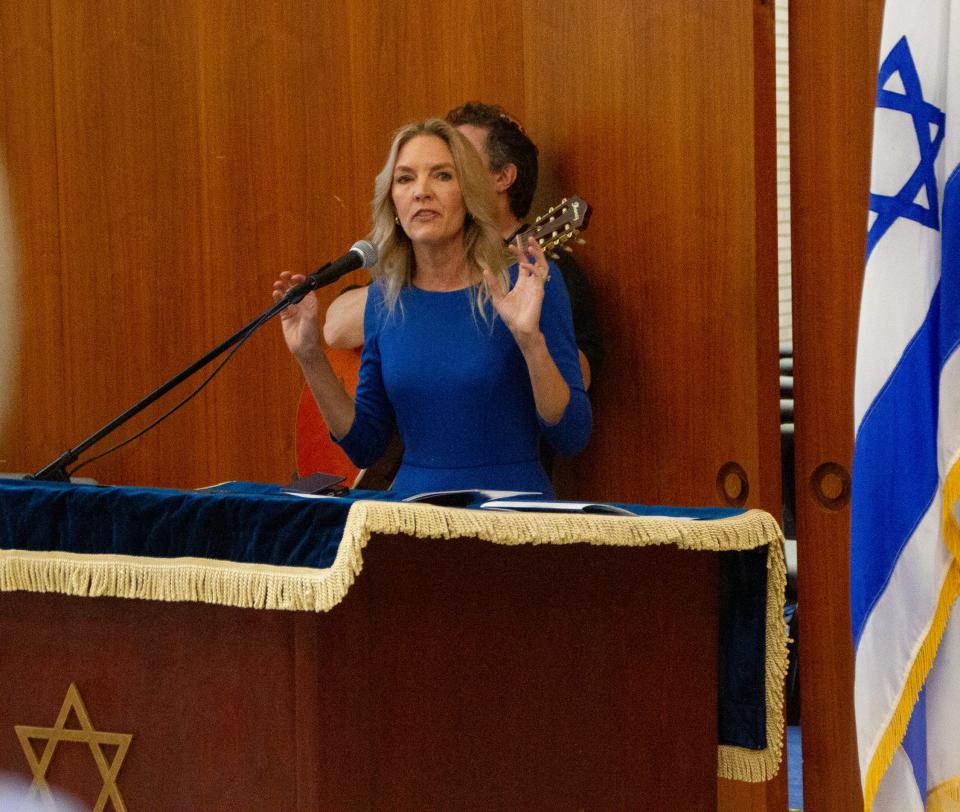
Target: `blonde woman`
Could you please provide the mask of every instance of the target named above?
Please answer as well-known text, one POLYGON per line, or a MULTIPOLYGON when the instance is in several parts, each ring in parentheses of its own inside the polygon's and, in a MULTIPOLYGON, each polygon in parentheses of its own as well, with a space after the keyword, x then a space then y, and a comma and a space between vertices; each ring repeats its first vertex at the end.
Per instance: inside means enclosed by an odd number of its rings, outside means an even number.
MULTIPOLYGON (((328 428, 356 465, 363 467, 379 457, 396 424, 404 445, 404 456, 393 487, 397 493, 472 488, 538 491, 551 498, 553 489, 539 459, 540 434, 563 456, 580 452, 591 432, 591 412, 580 371, 567 295, 561 278, 532 239, 526 252, 512 246, 513 266, 495 224, 492 190, 477 151, 453 126, 439 119, 430 119, 399 129, 375 185, 372 238, 380 254, 364 312, 364 348, 356 397, 350 398, 325 360, 313 294, 283 312, 282 323, 286 343, 301 367, 328 428)), ((276 301, 304 277, 283 273, 273 287, 276 301)))

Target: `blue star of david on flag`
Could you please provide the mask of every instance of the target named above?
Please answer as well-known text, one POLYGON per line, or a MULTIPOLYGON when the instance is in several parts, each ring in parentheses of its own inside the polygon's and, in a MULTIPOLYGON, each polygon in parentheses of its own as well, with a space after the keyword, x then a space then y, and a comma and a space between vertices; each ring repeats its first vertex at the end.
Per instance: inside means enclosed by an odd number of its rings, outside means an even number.
POLYGON ((911 117, 920 155, 918 165, 898 193, 892 196, 870 193, 869 209, 877 215, 869 229, 867 241, 867 256, 894 222, 900 218, 908 219, 935 230, 939 230, 939 202, 934 163, 944 136, 944 112, 924 99, 919 77, 906 37, 902 37, 891 50, 881 65, 878 76, 877 108, 901 112, 911 117), (887 82, 898 73, 904 89, 903 93, 886 89, 887 82), (925 190, 927 205, 919 204, 917 200, 920 192, 925 190))

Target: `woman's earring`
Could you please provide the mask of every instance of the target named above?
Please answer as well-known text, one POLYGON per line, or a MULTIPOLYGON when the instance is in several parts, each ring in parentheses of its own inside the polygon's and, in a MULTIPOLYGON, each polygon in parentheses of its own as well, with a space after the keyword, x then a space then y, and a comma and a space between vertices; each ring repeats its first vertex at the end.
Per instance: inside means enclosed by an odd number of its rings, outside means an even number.
POLYGON ((399 225, 400 223, 399 217, 396 215, 395 214, 394 220, 396 225, 399 225))

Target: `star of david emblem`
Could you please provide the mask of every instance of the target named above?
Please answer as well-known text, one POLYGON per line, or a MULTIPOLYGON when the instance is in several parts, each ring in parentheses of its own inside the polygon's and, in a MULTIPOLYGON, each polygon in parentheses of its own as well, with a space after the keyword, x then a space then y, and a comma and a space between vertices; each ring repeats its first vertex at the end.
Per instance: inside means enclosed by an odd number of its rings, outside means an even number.
POLYGON ((68 689, 56 721, 53 727, 42 727, 15 725, 15 730, 33 775, 29 797, 39 796, 52 805, 53 800, 46 777, 57 746, 62 741, 87 743, 103 782, 101 790, 94 807, 94 812, 103 812, 109 799, 115 812, 125 812, 126 808, 116 783, 116 779, 132 739, 132 734, 128 734, 98 731, 94 728, 76 685, 71 683, 68 689), (30 740, 47 741, 39 758, 30 740), (80 728, 65 727, 71 711, 75 714, 80 728), (104 745, 117 747, 109 763, 102 749, 104 745))
POLYGON ((867 242, 867 256, 897 218, 905 218, 939 231, 939 202, 934 163, 944 136, 944 112, 924 99, 919 76, 906 37, 902 37, 890 51, 881 65, 878 76, 877 108, 900 112, 911 118, 919 149, 919 160, 915 169, 896 195, 870 194, 869 208, 876 216, 869 228, 867 242), (889 89, 893 78, 899 78, 903 91, 889 89), (926 204, 920 202, 925 196, 926 204))

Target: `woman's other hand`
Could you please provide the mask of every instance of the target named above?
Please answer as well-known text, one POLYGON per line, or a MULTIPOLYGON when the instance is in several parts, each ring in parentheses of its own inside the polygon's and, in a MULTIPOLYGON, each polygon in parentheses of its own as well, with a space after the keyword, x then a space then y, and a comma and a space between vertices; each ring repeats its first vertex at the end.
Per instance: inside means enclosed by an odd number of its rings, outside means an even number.
MULTIPOLYGON (((323 354, 318 317, 318 305, 315 293, 309 292, 299 303, 288 306, 281 314, 281 321, 284 337, 289 350, 301 362, 309 362, 312 358, 323 354)), ((306 277, 301 274, 291 274, 283 271, 273 285, 272 295, 275 302, 281 301, 290 289, 302 283, 306 277)))
POLYGON ((537 241, 530 237, 526 252, 513 243, 508 247, 517 259, 518 269, 517 280, 512 289, 507 291, 502 279, 485 270, 484 275, 490 293, 493 306, 513 335, 522 351, 540 336, 540 318, 545 286, 550 271, 545 256, 537 241))

